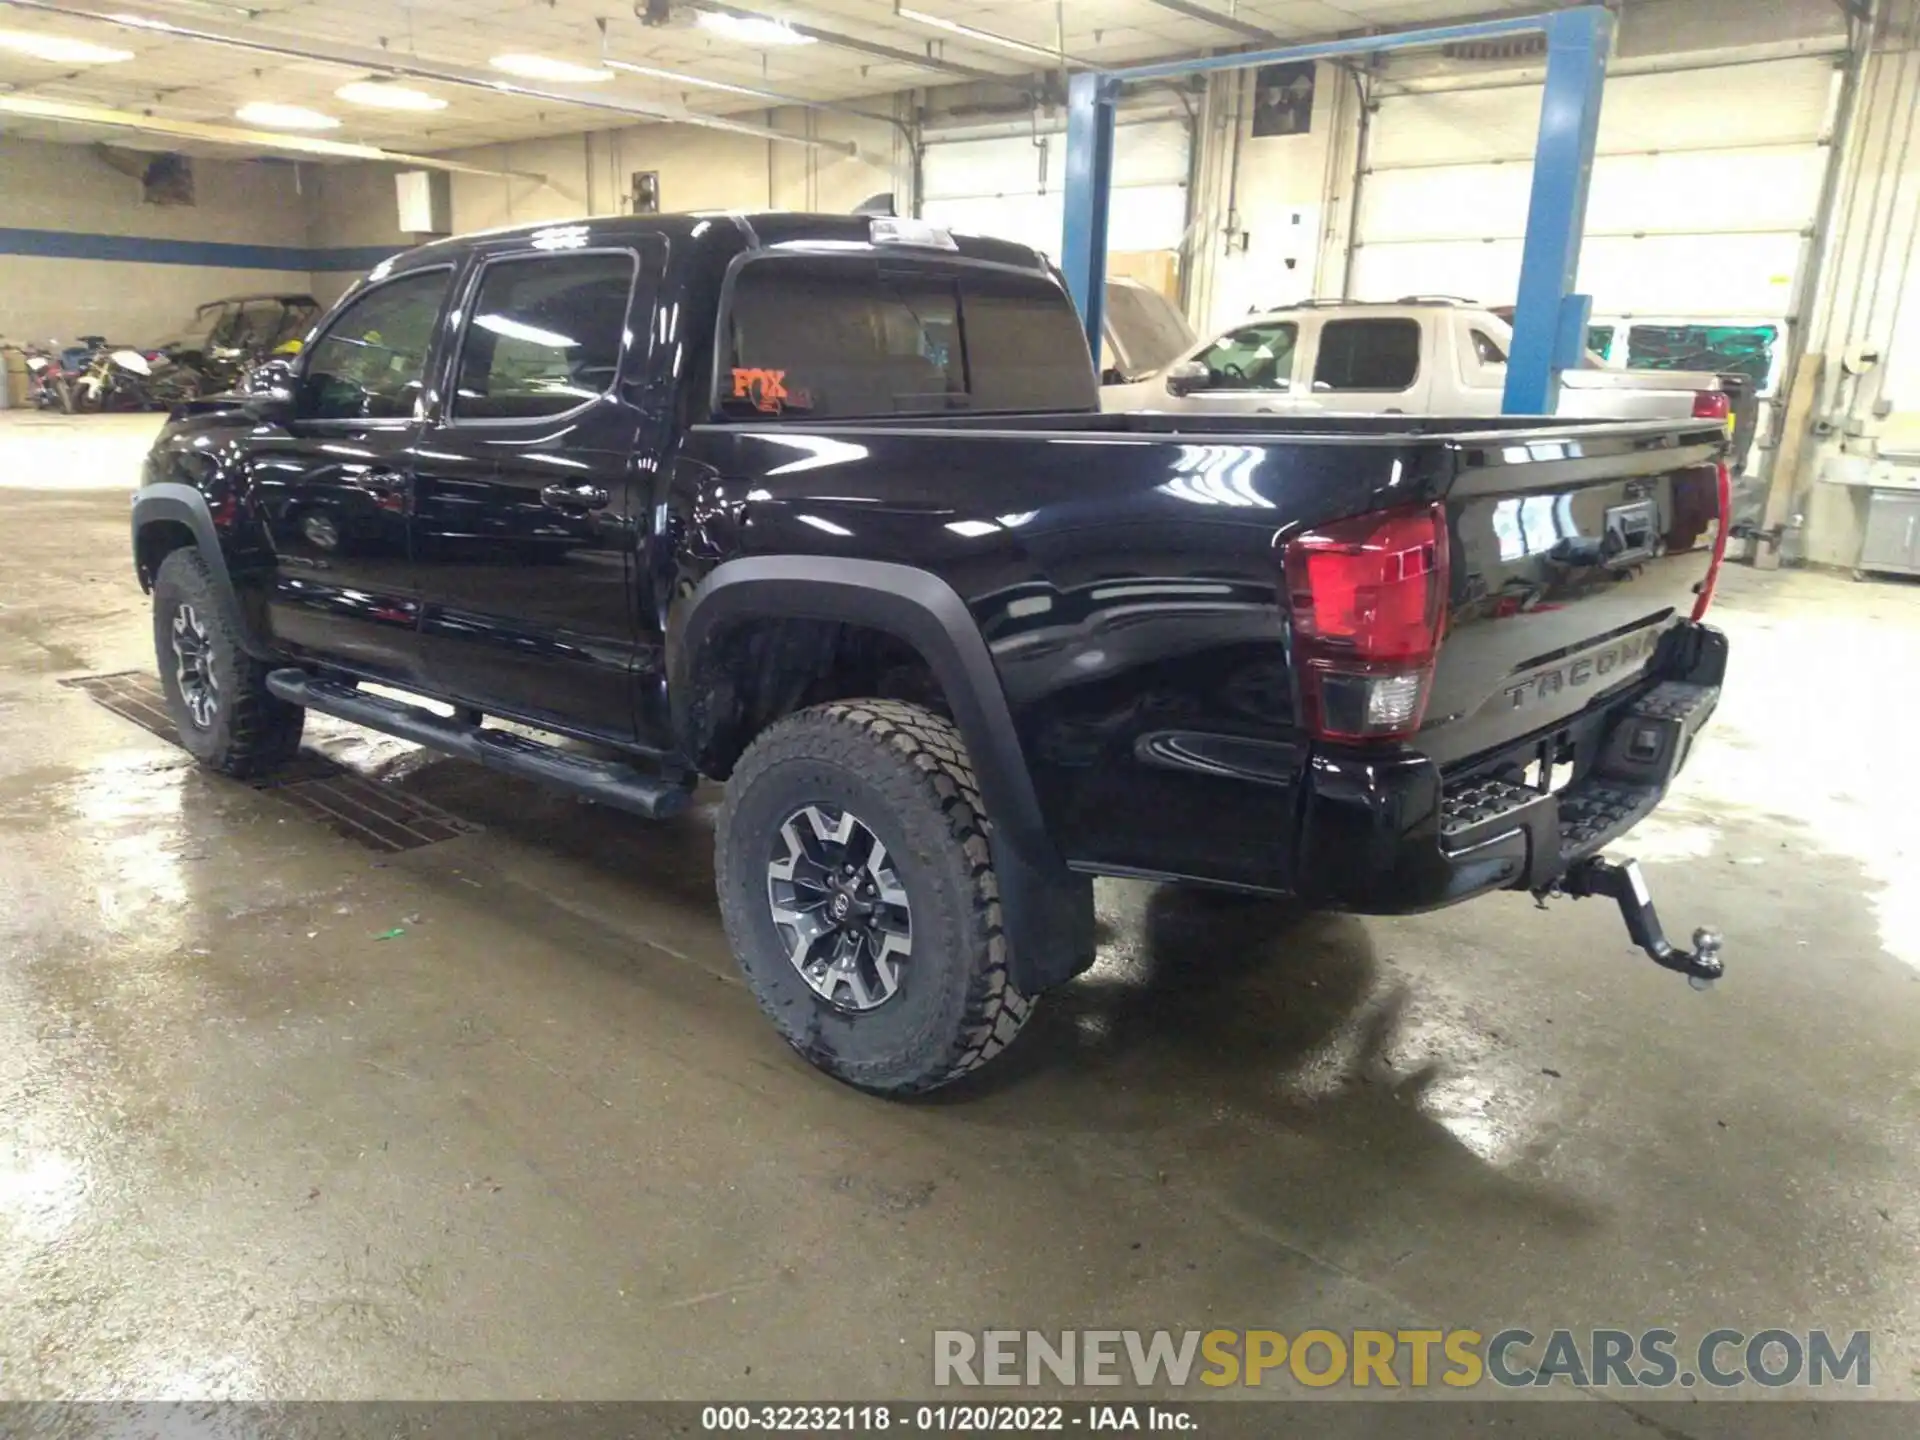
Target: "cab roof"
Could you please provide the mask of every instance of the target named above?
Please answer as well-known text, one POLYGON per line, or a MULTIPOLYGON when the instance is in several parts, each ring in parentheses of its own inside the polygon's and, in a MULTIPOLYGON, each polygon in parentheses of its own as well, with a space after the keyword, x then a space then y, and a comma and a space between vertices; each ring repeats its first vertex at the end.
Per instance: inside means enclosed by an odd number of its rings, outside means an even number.
MULTIPOLYGON (((694 212, 586 217, 509 226, 435 240, 389 258, 385 273, 446 261, 478 248, 508 248, 519 242, 532 246, 564 237, 567 248, 623 244, 647 236, 663 236, 675 244, 709 244, 732 251, 823 245, 838 251, 869 248, 875 253, 956 254, 963 258, 1043 272, 1050 269, 1047 259, 1032 248, 1006 241, 930 227, 951 238, 952 250, 880 238, 875 229, 895 217, 793 212, 694 212)), ((898 220, 905 230, 927 225, 926 221, 898 220)))

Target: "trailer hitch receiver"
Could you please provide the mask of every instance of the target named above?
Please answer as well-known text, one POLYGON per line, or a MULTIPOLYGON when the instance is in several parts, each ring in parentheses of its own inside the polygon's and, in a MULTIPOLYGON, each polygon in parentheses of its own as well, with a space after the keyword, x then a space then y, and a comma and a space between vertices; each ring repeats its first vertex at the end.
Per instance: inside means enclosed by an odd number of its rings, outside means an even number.
POLYGON ((1639 865, 1631 859, 1618 863, 1594 856, 1572 867, 1553 888, 1571 897, 1607 896, 1615 899, 1632 941, 1660 966, 1688 977, 1695 988, 1705 989, 1724 974, 1721 935, 1707 927, 1694 930, 1692 952, 1675 948, 1666 938, 1639 865))

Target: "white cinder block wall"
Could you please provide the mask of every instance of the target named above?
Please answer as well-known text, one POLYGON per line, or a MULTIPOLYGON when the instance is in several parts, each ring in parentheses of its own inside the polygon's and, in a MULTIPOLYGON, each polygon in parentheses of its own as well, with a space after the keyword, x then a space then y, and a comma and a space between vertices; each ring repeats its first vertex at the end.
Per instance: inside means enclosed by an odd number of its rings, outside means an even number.
MULTIPOLYGON (((183 326, 199 303, 228 294, 271 291, 310 292, 329 303, 382 256, 422 239, 398 230, 393 166, 194 158, 196 203, 188 207, 144 204, 139 179, 110 166, 89 146, 0 139, 0 335, 41 341, 96 332, 134 345, 154 342, 183 326)), ((911 166, 900 130, 887 122, 780 112, 769 119, 782 128, 856 143, 859 155, 772 143, 718 131, 651 125, 541 139, 462 152, 450 158, 541 178, 456 175, 452 191, 454 229, 468 231, 518 222, 624 211, 633 171, 657 170, 668 209, 781 208, 845 211, 876 191, 905 191, 911 166)))
POLYGON ((199 303, 224 294, 276 290, 306 291, 309 284, 306 225, 299 166, 278 161, 194 159, 196 204, 187 207, 144 204, 140 179, 112 167, 90 146, 0 139, 0 336, 39 340, 97 332, 127 343, 147 344, 182 326, 199 303), (73 258, 77 255, 126 254, 124 259, 73 258), (246 255, 220 247, 253 247, 246 255))
POLYGON ((305 242, 312 253, 311 292, 324 304, 331 304, 383 253, 396 253, 417 243, 418 237, 399 230, 394 167, 370 164, 304 166, 302 198, 305 242))

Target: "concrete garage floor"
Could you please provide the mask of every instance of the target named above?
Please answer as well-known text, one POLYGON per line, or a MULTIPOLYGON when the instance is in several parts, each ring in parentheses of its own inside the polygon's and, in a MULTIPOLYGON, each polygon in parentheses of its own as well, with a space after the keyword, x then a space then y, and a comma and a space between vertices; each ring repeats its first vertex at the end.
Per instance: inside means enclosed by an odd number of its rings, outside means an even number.
POLYGON ((27 1397, 867 1397, 930 1394, 934 1328, 1572 1326, 1872 1329, 1877 1396, 1920 1392, 1920 891, 1903 883, 1920 840, 1920 771, 1908 758, 1920 668, 1920 589, 1807 574, 1729 573, 1717 617, 1734 635, 1735 671, 1719 720, 1668 808, 1624 848, 1643 857, 1670 929, 1723 926, 1731 978, 1707 996, 1638 958, 1610 905, 1502 897, 1398 922, 1300 915, 1276 905, 1220 911, 1139 883, 1101 886, 1105 941, 1098 971, 1051 999, 1005 1064, 928 1104, 886 1104, 830 1083, 783 1050, 735 976, 711 898, 709 812, 655 828, 403 747, 316 725, 331 754, 484 829, 409 852, 379 856, 270 795, 197 772, 180 753, 58 681, 152 666, 147 613, 129 564, 125 499, 152 420, 0 416, 0 1396, 27 1397))

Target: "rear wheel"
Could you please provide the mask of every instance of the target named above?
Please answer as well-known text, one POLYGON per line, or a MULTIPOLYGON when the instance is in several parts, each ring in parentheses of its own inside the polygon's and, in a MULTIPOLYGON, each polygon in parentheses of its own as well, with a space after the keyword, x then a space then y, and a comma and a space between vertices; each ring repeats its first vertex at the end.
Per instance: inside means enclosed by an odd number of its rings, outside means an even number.
POLYGON ((860 700, 822 705, 788 717, 763 732, 747 750, 728 785, 716 837, 716 871, 726 932, 753 993, 788 1043, 826 1073, 870 1091, 901 1095, 937 1088, 983 1064, 1012 1041, 1033 1003, 1013 987, 984 810, 963 742, 951 723, 926 708, 895 701, 860 700))
POLYGON ((242 646, 204 558, 190 545, 168 554, 158 569, 153 589, 155 651, 162 685, 181 744, 202 764, 233 776, 251 776, 273 769, 298 751, 305 711, 270 694, 264 683, 269 667, 249 655, 242 646))

